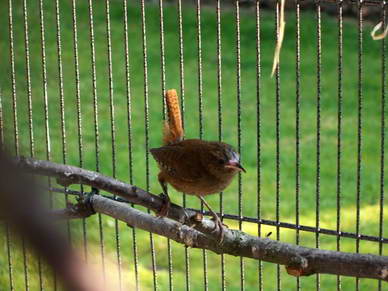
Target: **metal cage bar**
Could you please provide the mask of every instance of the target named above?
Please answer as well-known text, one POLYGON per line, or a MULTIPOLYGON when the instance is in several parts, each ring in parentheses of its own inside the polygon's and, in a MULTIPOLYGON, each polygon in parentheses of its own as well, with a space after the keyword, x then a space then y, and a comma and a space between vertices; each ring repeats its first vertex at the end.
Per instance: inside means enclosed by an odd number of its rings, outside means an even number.
MULTIPOLYGON (((201 0, 196 0, 196 12, 197 44, 197 64, 198 86, 198 104, 199 126, 199 139, 203 139, 204 133, 203 110, 203 80, 202 57, 202 43, 201 20, 201 0)), ((203 270, 204 290, 208 290, 208 268, 207 251, 203 249, 202 251, 203 263, 203 270)), ((205 209, 204 208, 204 204, 201 200, 201 210, 205 209)))
MULTIPOLYGON (((379 255, 383 255, 383 241, 382 241, 384 234, 384 220, 385 182, 385 146, 385 126, 386 94, 386 40, 382 38, 381 49, 381 87, 381 128, 380 147, 381 145, 380 154, 380 186, 379 225, 379 237, 380 239, 379 244, 379 255)), ((387 2, 384 0, 382 4, 382 23, 384 28, 387 24, 386 19, 387 12, 386 11, 387 5, 386 7, 387 2)), ((378 291, 382 290, 382 282, 383 281, 379 280, 378 285, 378 291)))
MULTIPOLYGON (((165 56, 165 50, 164 21, 163 0, 159 0, 159 15, 160 23, 159 21, 160 29, 160 51, 161 73, 161 97, 163 106, 162 111, 163 109, 163 120, 167 119, 166 118, 167 109, 164 96, 166 89, 166 79, 165 56)), ((173 289, 173 266, 172 255, 171 240, 166 238, 167 242, 168 269, 169 285, 169 290, 172 291, 173 289)))
MULTIPOLYGON (((256 110, 257 132, 257 195, 257 219, 260 220, 262 215, 261 202, 262 202, 261 191, 262 174, 261 172, 262 168, 261 161, 261 81, 261 47, 260 40, 261 42, 260 27, 260 2, 261 1, 257 0, 255 9, 256 19, 256 74, 257 78, 256 83, 256 110)), ((263 291, 263 266, 262 261, 258 261, 258 283, 259 291, 263 291)), ((258 224, 258 236, 262 236, 262 231, 261 224, 258 224)))
MULTIPOLYGON (((99 116, 97 88, 96 62, 95 51, 95 38, 94 29, 93 8, 93 4, 92 0, 88 0, 89 29, 90 41, 91 61, 92 91, 93 99, 93 120, 94 124, 95 152, 96 171, 99 172, 100 170, 100 144, 99 121, 99 116)), ((103 278, 105 283, 106 272, 105 267, 105 253, 104 234, 103 229, 102 218, 101 214, 98 214, 99 239, 101 260, 102 272, 103 278)))
MULTIPOLYGON (((343 12, 342 1, 340 1, 337 6, 338 13, 337 14, 338 38, 338 66, 337 70, 338 78, 338 92, 337 115, 337 165, 336 202, 337 206, 336 213, 336 229, 339 234, 341 230, 341 175, 342 141, 342 114, 343 92, 342 90, 343 68, 343 12)), ((341 249, 341 237, 340 235, 337 236, 336 247, 339 252, 341 249)), ((337 290, 340 291, 341 289, 341 280, 340 276, 337 276, 337 290)))
MULTIPOLYGON (((300 40, 300 1, 296 0, 295 14, 296 20, 296 36, 295 34, 296 42, 295 46, 296 48, 296 63, 296 96, 295 129, 295 169, 295 223, 297 227, 295 235, 295 243, 299 246, 300 240, 300 232, 299 228, 300 222, 300 179, 301 181, 300 172, 300 138, 301 136, 300 129, 301 91, 301 63, 300 40)), ((298 276, 296 279, 296 289, 301 291, 301 284, 300 279, 298 276)))
MULTIPOLYGON (((276 66, 275 75, 275 125, 276 147, 275 159, 276 171, 276 182, 275 191, 276 199, 275 203, 276 229, 276 240, 280 240, 280 228, 279 224, 280 218, 280 164, 280 109, 281 96, 280 85, 280 66, 279 61, 276 66)), ((277 5, 275 11, 275 36, 277 42, 279 39, 279 34, 280 12, 280 0, 277 0, 277 5)), ((281 289, 281 280, 280 267, 278 264, 276 267, 276 278, 277 290, 280 291, 281 289)))
MULTIPOLYGON (((43 4, 43 0, 40 0, 39 3, 40 28, 41 44, 41 54, 42 76, 42 86, 44 105, 44 113, 45 135, 46 159, 50 161, 51 159, 51 143, 50 136, 49 113, 49 108, 47 88, 47 80, 46 57, 45 34, 44 13, 43 4)), ((42 263, 40 257, 38 257, 38 266, 39 286, 40 290, 43 290, 43 282, 42 267, 42 263)), ((51 181, 49 178, 47 182, 49 187, 51 186, 51 181)))
MULTIPOLYGON (((149 101, 148 74, 147 46, 146 22, 145 5, 145 1, 141 0, 141 8, 142 30, 143 58, 144 80, 144 115, 145 137, 145 161, 146 167, 145 171, 146 177, 146 188, 148 192, 150 188, 150 177, 149 154, 149 101)), ((153 234, 150 232, 150 240, 151 256, 152 264, 153 280, 154 290, 158 290, 158 286, 156 260, 156 255, 155 251, 153 234)), ((150 213, 149 209, 147 213, 150 213)))
MULTIPOLYGON (((317 69, 316 78, 317 76, 316 85, 317 90, 316 101, 316 227, 319 231, 320 227, 320 216, 321 180, 321 68, 322 64, 321 55, 322 51, 321 36, 321 10, 320 1, 318 0, 316 3, 316 14, 317 22, 316 27, 317 31, 316 33, 317 37, 316 41, 317 41, 316 51, 317 57, 317 69)), ((320 236, 319 232, 316 232, 316 248, 320 248, 320 236)), ((316 289, 320 291, 320 276, 318 273, 316 276, 316 289)))
MULTIPOLYGON (((237 112, 237 149, 242 157, 242 145, 241 141, 242 137, 241 112, 241 43, 240 20, 240 1, 236 0, 235 5, 236 44, 236 88, 237 92, 236 96, 237 106, 236 110, 237 112)), ((242 182, 241 171, 238 174, 238 214, 241 219, 243 212, 243 195, 242 182)), ((240 257, 240 286, 241 290, 245 290, 245 280, 244 261, 243 257, 240 257)), ((240 218, 239 223, 239 229, 242 230, 242 221, 240 218)))
MULTIPOLYGON (((133 144, 132 137, 132 104, 131 81, 130 69, 129 54, 129 48, 128 25, 128 7, 127 0, 123 0, 124 20, 123 22, 124 26, 124 39, 125 65, 126 87, 127 109, 127 117, 128 139, 128 158, 129 176, 129 180, 132 185, 133 183, 133 157, 132 148, 133 144)), ((135 278, 135 286, 137 291, 140 290, 139 265, 137 235, 136 229, 132 227, 132 240, 133 262, 133 266, 135 278)))
MULTIPOLYGON (((73 35, 73 46, 75 78, 75 93, 76 101, 77 123, 78 146, 79 166, 82 168, 84 165, 84 156, 83 135, 82 114, 81 103, 80 80, 79 65, 78 42, 77 17, 76 4, 75 0, 72 0, 72 13, 73 35)), ((83 249, 85 258, 87 261, 88 257, 87 234, 86 220, 82 218, 83 243, 83 249)), ((83 192, 83 188, 82 184, 80 188, 83 192)))
MULTIPOLYGON (((358 235, 360 231, 360 218, 361 196, 361 190, 362 160, 363 140, 362 136, 363 122, 363 35, 362 37, 363 29, 363 4, 362 0, 358 1, 358 109, 357 132, 357 164, 356 201, 356 234, 358 235)), ((356 240, 356 252, 359 253, 360 245, 360 241, 358 237, 356 240)), ((356 278, 356 290, 359 291, 359 278, 356 278)))
MULTIPOLYGON (((218 140, 222 142, 223 136, 223 117, 222 113, 223 109, 222 92, 222 44, 221 39, 222 35, 221 24, 221 1, 217 0, 216 3, 216 44, 217 66, 217 113, 218 121, 218 140)), ((221 254, 221 290, 226 290, 225 264, 225 258, 224 254, 221 254)), ((219 193, 219 203, 221 218, 223 220, 224 209, 224 205, 223 192, 219 193)))
MULTIPOLYGON (((182 121, 183 128, 185 128, 185 90, 184 67, 184 46, 183 29, 182 6, 182 0, 177 0, 177 17, 178 27, 179 49, 179 75, 180 93, 182 121)), ((186 245, 184 248, 185 262, 185 286, 187 291, 191 290, 190 283, 190 253, 189 249, 186 245)), ((186 194, 183 194, 182 201, 184 207, 186 207, 186 194)))

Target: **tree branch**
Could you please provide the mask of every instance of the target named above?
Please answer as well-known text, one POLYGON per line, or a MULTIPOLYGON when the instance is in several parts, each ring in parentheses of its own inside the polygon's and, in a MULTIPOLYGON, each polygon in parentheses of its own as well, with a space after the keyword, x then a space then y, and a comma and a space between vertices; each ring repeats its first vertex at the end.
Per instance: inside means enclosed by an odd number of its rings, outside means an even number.
MULTIPOLYGON (((191 247, 207 249, 219 254, 221 253, 251 258, 284 265, 289 274, 295 276, 306 276, 316 273, 336 274, 337 275, 379 279, 388 281, 388 257, 368 254, 357 254, 324 250, 302 247, 258 237, 252 236, 237 230, 226 229, 222 244, 218 243, 217 234, 211 232, 214 226, 213 221, 204 218, 195 211, 186 209, 174 204, 169 212, 168 218, 158 218, 133 208, 126 204, 109 199, 95 194, 89 201, 96 212, 105 214, 125 222, 129 225, 164 236, 191 247)), ((71 184, 85 184, 118 195, 130 202, 144 206, 154 211, 158 211, 162 205, 163 201, 160 197, 147 192, 141 189, 98 173, 71 166, 57 164, 46 161, 35 160, 30 158, 19 158, 18 165, 25 170, 37 174, 56 177, 61 185, 67 186, 71 184)), ((83 207, 72 207, 73 216, 77 216, 73 212, 83 207)))

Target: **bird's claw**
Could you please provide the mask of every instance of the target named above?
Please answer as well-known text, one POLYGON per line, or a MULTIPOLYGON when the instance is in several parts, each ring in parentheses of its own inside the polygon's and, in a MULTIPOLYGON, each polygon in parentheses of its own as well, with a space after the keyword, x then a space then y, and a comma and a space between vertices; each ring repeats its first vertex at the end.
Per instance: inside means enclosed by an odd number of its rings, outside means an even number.
POLYGON ((158 195, 163 199, 163 203, 160 209, 156 214, 156 216, 160 217, 164 217, 168 215, 171 204, 169 197, 169 196, 164 193, 162 193, 158 195))
POLYGON ((223 241, 225 233, 225 231, 224 227, 228 228, 228 226, 222 222, 220 218, 217 216, 218 217, 213 217, 213 218, 215 225, 213 231, 212 229, 212 233, 217 232, 218 232, 219 238, 219 243, 220 245, 223 241))

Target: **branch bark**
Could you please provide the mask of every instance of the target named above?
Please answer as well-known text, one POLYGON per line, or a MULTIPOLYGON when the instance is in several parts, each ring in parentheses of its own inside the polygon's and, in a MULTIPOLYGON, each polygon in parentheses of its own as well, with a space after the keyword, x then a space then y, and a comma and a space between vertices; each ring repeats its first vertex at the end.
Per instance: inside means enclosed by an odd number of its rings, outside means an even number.
MULTIPOLYGON (((174 204, 169 212, 168 218, 158 218, 133 208, 126 204, 109 199, 95 194, 90 200, 94 211, 105 214, 125 222, 130 226, 140 228, 164 236, 191 247, 207 249, 219 254, 227 254, 246 257, 284 265, 289 274, 295 276, 306 276, 317 273, 335 274, 337 275, 379 279, 388 281, 388 257, 368 254, 357 254, 324 250, 297 246, 269 239, 252 236, 238 230, 226 229, 223 242, 219 245, 217 234, 212 232, 214 225, 213 221, 205 218, 193 210, 188 210, 174 204)), ((48 176, 56 177, 60 184, 67 186, 71 184, 86 184, 122 197, 130 202, 144 206, 154 211, 158 211, 162 205, 163 201, 160 197, 133 186, 98 173, 74 167, 28 158, 19 158, 18 166, 33 173, 48 176)), ((73 212, 83 207, 74 207, 73 212)))

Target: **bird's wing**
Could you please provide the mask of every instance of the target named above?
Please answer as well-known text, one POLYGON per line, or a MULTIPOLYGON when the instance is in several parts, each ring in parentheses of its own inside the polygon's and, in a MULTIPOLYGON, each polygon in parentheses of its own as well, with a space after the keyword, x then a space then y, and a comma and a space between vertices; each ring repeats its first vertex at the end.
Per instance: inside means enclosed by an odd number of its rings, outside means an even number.
POLYGON ((169 175, 177 177, 180 179, 192 182, 196 181, 202 177, 202 167, 200 163, 200 158, 199 153, 193 151, 189 151, 177 145, 162 146, 164 147, 150 149, 150 151, 162 170, 166 171, 169 175))

